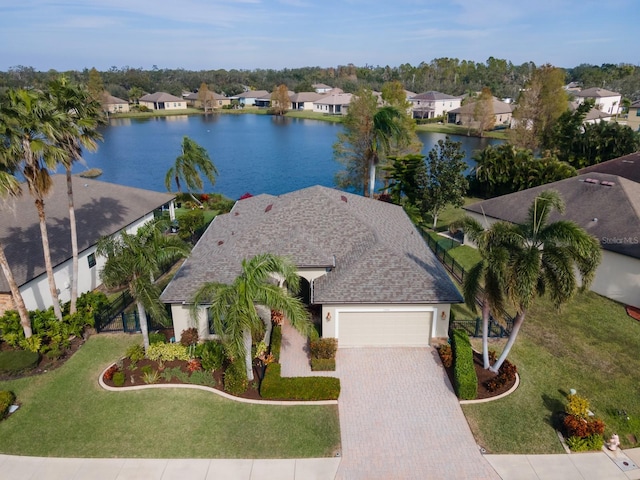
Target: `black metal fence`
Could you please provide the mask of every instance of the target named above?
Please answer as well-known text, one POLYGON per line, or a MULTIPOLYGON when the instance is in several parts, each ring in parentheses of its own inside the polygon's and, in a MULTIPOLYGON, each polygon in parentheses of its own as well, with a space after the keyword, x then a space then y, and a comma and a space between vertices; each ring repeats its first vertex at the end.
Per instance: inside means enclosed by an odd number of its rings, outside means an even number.
MULTIPOLYGON (((137 310, 127 313, 125 311, 128 306, 134 301, 128 291, 125 291, 116 298, 102 314, 96 316, 95 323, 96 332, 120 332, 131 333, 140 332, 140 328, 139 315, 137 310)), ((164 328, 161 324, 157 322, 148 314, 147 315, 149 330, 154 330, 164 328)))
MULTIPOLYGON (((466 274, 466 270, 447 251, 459 245, 454 239, 448 239, 444 237, 440 240, 434 239, 428 232, 422 231, 422 235, 425 241, 441 262, 445 268, 455 279, 459 284, 463 284, 466 274)), ((501 311, 500 313, 504 320, 504 326, 500 323, 492 316, 490 316, 488 337, 497 337, 501 338, 509 335, 513 325, 513 318, 505 311, 501 311)), ((465 330, 470 336, 479 337, 482 335, 482 319, 478 317, 475 319, 453 319, 449 327, 452 329, 460 328, 465 330)), ((475 299, 479 306, 483 305, 479 297, 475 299)))

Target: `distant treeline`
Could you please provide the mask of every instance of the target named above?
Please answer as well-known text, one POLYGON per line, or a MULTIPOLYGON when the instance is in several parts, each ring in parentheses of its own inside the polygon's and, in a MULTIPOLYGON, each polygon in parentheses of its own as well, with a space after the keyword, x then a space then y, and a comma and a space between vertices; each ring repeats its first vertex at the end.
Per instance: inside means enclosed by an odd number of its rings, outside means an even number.
MULTIPOLYGON (((278 70, 270 69, 240 70, 209 70, 193 71, 181 69, 162 69, 155 67, 151 70, 129 67, 112 67, 108 70, 99 72, 104 87, 113 95, 128 100, 131 90, 149 92, 163 91, 176 95, 186 91, 196 91, 204 81, 209 89, 229 96, 240 93, 247 88, 272 91, 276 85, 285 84, 294 92, 310 91, 313 83, 322 83, 354 93, 362 86, 380 91, 385 82, 399 80, 407 90, 418 93, 433 90, 454 95, 480 91, 484 87, 489 87, 494 95, 503 98, 517 98, 519 92, 537 67, 533 62, 516 65, 507 60, 490 57, 485 63, 449 58, 439 58, 416 65, 404 64, 395 67, 385 66, 356 66, 352 64, 333 67, 308 67, 278 70)), ((566 83, 575 82, 584 88, 599 87, 621 93, 624 99, 631 102, 640 99, 640 66, 625 64, 604 64, 600 66, 583 64, 573 68, 566 68, 566 83)), ((62 73, 75 82, 88 84, 90 70, 59 72, 52 70, 41 72, 27 66, 15 66, 4 72, 0 72, 0 93, 11 87, 44 87, 48 81, 62 73)))

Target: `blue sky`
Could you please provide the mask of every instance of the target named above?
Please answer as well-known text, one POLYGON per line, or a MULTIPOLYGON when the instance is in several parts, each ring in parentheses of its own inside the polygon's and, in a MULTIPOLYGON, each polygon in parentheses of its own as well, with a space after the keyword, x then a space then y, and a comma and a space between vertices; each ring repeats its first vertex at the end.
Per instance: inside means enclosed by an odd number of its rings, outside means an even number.
POLYGON ((182 68, 190 70, 217 69, 295 68, 305 66, 326 67, 349 64, 398 66, 405 63, 416 65, 441 56, 483 62, 491 56, 520 64, 531 60, 539 65, 546 63, 561 67, 572 67, 581 64, 623 63, 640 64, 637 23, 640 18, 640 1, 633 0, 337 0, 0 0, 0 71, 19 65, 34 67, 37 71, 94 68, 99 70, 127 66, 138 68, 182 68))

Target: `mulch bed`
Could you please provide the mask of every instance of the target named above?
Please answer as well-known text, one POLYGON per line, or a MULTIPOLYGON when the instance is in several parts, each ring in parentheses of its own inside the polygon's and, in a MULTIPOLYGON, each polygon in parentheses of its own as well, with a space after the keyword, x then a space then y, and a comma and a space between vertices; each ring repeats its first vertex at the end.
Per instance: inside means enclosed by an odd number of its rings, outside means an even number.
MULTIPOLYGON (((485 382, 495 377, 497 375, 492 372, 483 368, 483 363, 482 354, 474 351, 474 364, 478 380, 478 394, 476 398, 477 400, 495 397, 506 392, 514 386, 515 380, 506 384, 500 388, 493 392, 488 391, 484 385, 485 382)), ((453 375, 453 367, 445 368, 445 369, 452 385, 454 384, 453 375)))
MULTIPOLYGON (((188 372, 187 365, 187 361, 178 360, 165 362, 161 365, 156 361, 145 359, 138 361, 133 368, 130 359, 124 358, 122 361, 122 368, 119 370, 125 372, 125 383, 121 387, 142 386, 148 385, 144 382, 143 375, 143 367, 150 366, 153 370, 162 373, 165 369, 178 368, 183 372, 188 372)), ((262 373, 261 370, 254 366, 254 380, 250 382, 247 391, 237 397, 257 400, 261 399, 259 392, 259 380, 262 373)), ((224 372, 222 368, 213 372, 212 375, 215 381, 215 385, 210 387, 218 390, 223 391, 223 380, 224 372)), ((155 384, 190 384, 175 377, 168 381, 161 376, 155 384)), ((102 379, 107 386, 115 387, 111 379, 102 379)))
MULTIPOLYGON (((41 355, 36 367, 28 371, 17 374, 12 373, 0 372, 0 381, 13 380, 20 378, 41 374, 56 369, 62 365, 84 344, 85 340, 83 338, 75 337, 71 340, 70 348, 65 351, 58 359, 51 359, 45 355, 41 355)), ((11 350, 14 349, 4 342, 0 342, 0 350, 11 350)))
POLYGON ((626 311, 629 316, 634 319, 638 321, 640 321, 640 309, 632 306, 626 306, 626 311))

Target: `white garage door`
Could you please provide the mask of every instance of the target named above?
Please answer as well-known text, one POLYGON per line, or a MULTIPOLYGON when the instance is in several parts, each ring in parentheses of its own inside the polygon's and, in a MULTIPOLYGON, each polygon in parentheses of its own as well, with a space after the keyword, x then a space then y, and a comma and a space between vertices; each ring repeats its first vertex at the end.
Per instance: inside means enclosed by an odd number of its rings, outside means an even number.
POLYGON ((379 312, 344 312, 339 312, 338 321, 338 345, 342 347, 363 346, 429 346, 432 320, 432 312, 389 311, 379 312))

